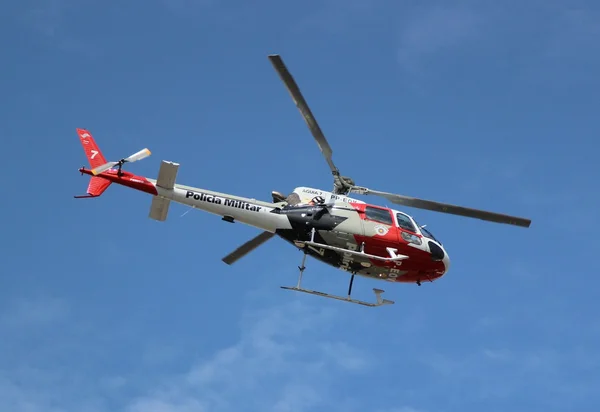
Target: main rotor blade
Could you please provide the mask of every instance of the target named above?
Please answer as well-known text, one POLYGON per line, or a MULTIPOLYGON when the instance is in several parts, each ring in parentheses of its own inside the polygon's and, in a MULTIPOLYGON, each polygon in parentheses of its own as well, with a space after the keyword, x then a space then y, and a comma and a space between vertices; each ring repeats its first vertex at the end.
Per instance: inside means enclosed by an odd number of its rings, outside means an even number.
POLYGON ((235 262, 274 236, 275 234, 271 232, 265 231, 260 234, 245 243, 223 258, 222 261, 229 265, 233 264, 235 262))
POLYGON ((288 70, 279 54, 268 55, 270 61, 285 85, 293 100, 303 117, 327 162, 331 170, 334 175, 339 175, 339 171, 332 161, 332 150, 309 107, 293 77, 288 70))
POLYGON ((493 222, 513 225, 523 227, 529 227, 531 223, 529 219, 502 214, 443 203, 437 202, 384 192, 373 190, 367 188, 355 187, 351 191, 362 194, 369 195, 378 195, 386 198, 394 203, 406 206, 434 211, 439 212, 458 215, 466 217, 479 219, 493 222))

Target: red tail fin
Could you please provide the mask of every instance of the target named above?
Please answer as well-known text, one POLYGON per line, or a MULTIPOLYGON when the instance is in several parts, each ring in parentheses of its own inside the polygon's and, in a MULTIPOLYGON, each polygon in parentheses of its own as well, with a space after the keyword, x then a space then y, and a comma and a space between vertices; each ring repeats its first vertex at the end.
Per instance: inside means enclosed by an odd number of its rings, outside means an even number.
POLYGON ((90 132, 85 129, 77 128, 77 132, 84 150, 87 158, 92 169, 98 167, 107 163, 103 155, 90 132))
MULTIPOLYGON (((105 164, 106 160, 103 155, 91 134, 88 130, 79 128, 77 128, 77 132, 91 168, 95 168, 105 164)), ((98 197, 109 187, 112 182, 101 177, 97 176, 92 176, 89 183, 87 191, 88 195, 78 196, 73 196, 76 198, 85 198, 98 197)))

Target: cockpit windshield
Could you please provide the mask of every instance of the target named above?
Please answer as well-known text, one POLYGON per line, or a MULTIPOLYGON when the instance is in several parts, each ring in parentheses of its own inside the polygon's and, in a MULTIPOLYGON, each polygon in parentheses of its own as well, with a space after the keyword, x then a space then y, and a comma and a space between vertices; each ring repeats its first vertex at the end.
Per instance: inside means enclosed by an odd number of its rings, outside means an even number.
POLYGON ((428 237, 434 240, 439 243, 442 243, 438 241, 431 232, 426 229, 425 227, 419 226, 419 228, 424 236, 428 237))

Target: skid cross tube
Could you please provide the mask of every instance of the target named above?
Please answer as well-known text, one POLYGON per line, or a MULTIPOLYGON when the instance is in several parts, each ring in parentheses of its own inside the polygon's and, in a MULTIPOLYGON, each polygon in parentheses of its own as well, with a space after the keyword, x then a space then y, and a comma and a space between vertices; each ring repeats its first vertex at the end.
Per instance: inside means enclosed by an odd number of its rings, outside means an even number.
POLYGON ((302 265, 298 266, 299 274, 297 285, 293 287, 285 286, 281 286, 282 289, 291 290, 327 298, 339 300, 370 307, 375 307, 385 305, 394 304, 394 301, 384 299, 380 296, 385 291, 375 288, 373 290, 376 296, 376 302, 374 303, 351 298, 351 294, 355 275, 355 273, 352 273, 349 284, 348 293, 346 297, 334 295, 309 289, 302 288, 301 283, 304 270, 306 269, 305 264, 307 254, 306 247, 303 251, 302 265))

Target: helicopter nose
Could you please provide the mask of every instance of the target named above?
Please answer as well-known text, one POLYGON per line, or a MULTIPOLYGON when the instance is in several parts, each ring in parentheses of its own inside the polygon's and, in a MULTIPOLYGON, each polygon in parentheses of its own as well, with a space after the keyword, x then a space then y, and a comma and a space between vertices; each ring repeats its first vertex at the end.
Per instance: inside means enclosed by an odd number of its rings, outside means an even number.
POLYGON ((435 261, 442 261, 445 257, 446 255, 442 247, 435 242, 434 242, 430 240, 429 239, 428 244, 431 255, 431 259, 435 261))
POLYGON ((450 267, 450 260, 448 255, 447 252, 446 252, 444 257, 442 261, 445 267, 445 272, 449 272, 448 271, 450 267))
POLYGON ((440 261, 444 264, 445 272, 449 270, 450 264, 450 260, 448 255, 444 249, 437 243, 430 240, 428 244, 431 255, 432 260, 436 261, 440 261))

